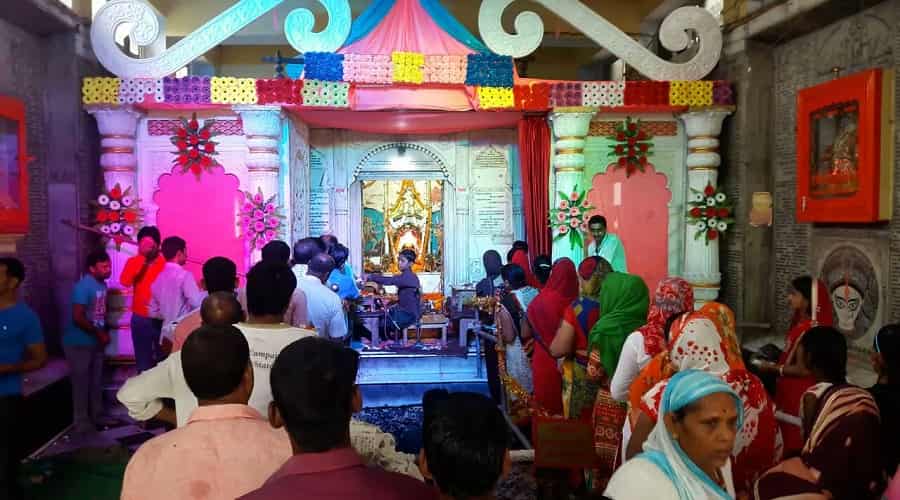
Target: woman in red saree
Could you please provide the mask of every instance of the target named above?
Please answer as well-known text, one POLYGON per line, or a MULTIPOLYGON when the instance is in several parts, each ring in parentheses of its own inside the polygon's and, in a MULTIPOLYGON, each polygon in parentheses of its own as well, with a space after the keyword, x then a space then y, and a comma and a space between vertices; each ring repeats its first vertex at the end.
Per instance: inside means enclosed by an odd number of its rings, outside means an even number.
MULTIPOLYGON (((793 312, 791 327, 786 336, 784 350, 777 363, 763 363, 758 367, 762 370, 777 373, 776 392, 776 405, 779 411, 794 417, 799 417, 801 400, 804 393, 816 383, 815 378, 797 354, 797 350, 804 335, 814 326, 831 326, 833 321, 833 311, 827 288, 820 280, 816 280, 814 289, 812 277, 804 276, 793 280, 791 290, 788 296, 789 303, 793 312)), ((804 441, 801 427, 792 423, 779 421, 784 441, 784 456, 796 455, 803 447, 804 441)))
POLYGON ((527 318, 535 342, 532 366, 535 402, 554 415, 562 415, 562 380, 556 359, 551 355, 550 346, 560 325, 564 311, 578 296, 579 289, 575 265, 569 258, 561 258, 554 264, 550 277, 546 285, 528 307, 527 318))
MULTIPOLYGON (((708 303, 699 311, 681 316, 672 326, 669 355, 672 368, 677 371, 692 369, 701 370, 717 376, 730 385, 743 401, 744 423, 738 433, 732 457, 734 484, 737 491, 749 493, 755 480, 781 458, 781 442, 776 424, 774 406, 760 380, 744 368, 736 342, 736 338, 729 329, 733 322, 733 314, 727 306, 717 303, 708 303)), ((658 418, 659 403, 668 380, 659 383, 646 394, 641 402, 641 415, 629 446, 629 454, 633 455, 639 450, 646 436, 658 418)))
POLYGON ((523 270, 525 272, 527 284, 540 290, 543 286, 534 273, 527 253, 524 249, 518 248, 514 248, 510 253, 508 263, 519 265, 523 270))

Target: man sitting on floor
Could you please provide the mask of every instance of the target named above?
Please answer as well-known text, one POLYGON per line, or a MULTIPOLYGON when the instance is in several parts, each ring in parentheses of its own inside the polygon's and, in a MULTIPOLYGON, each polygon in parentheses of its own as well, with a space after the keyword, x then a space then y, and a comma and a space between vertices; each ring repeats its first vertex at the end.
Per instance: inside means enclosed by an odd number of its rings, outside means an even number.
POLYGON ((362 401, 356 381, 359 364, 359 353, 333 342, 319 338, 305 338, 286 347, 277 358, 271 371, 271 382, 274 399, 269 411, 270 423, 277 428, 286 427, 294 454, 261 488, 243 497, 247 500, 272 500, 302 498, 309 500, 325 499, 342 500, 368 497, 381 500, 420 499, 434 498, 434 492, 420 482, 406 476, 367 466, 362 458, 351 446, 351 415, 361 409, 362 401))
POLYGON ((424 476, 434 481, 439 488, 441 500, 484 499, 494 499, 497 481, 509 472, 511 465, 508 447, 508 429, 500 411, 492 400, 480 394, 463 392, 449 393, 439 390, 427 392, 423 400, 423 449, 420 455, 420 467, 424 476))
POLYGON ((243 335, 234 326, 218 327, 203 326, 191 334, 181 351, 181 363, 187 385, 199 399, 199 406, 194 410, 185 426, 147 441, 137 451, 127 466, 121 496, 122 500, 138 500, 163 497, 175 500, 232 499, 251 491, 263 483, 290 455, 289 443, 283 433, 271 428, 259 413, 247 405, 254 383, 249 347, 243 335))

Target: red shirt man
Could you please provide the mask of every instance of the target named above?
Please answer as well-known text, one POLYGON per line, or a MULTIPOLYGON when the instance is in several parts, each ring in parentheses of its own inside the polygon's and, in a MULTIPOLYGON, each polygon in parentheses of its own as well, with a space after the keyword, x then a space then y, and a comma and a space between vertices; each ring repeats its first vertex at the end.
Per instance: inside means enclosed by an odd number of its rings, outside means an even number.
POLYGON ((159 359, 159 341, 161 322, 153 321, 149 316, 149 305, 151 297, 151 286, 165 266, 165 260, 159 253, 160 233, 157 227, 145 226, 138 233, 138 255, 128 260, 120 276, 120 283, 126 287, 133 287, 131 330, 137 368, 139 372, 152 368, 159 359))

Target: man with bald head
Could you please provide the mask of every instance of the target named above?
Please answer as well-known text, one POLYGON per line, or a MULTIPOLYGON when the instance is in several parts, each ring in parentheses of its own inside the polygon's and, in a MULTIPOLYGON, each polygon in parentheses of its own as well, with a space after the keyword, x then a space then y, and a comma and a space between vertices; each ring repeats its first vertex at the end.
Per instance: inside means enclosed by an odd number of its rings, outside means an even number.
POLYGON ((212 326, 226 326, 234 324, 244 320, 244 312, 234 293, 224 292, 216 292, 208 296, 203 302, 200 309, 201 318, 203 325, 212 326))
MULTIPOLYGON (((210 294, 222 292, 233 295, 238 281, 236 263, 225 257, 218 256, 207 259, 202 268, 202 278, 200 284, 201 288, 210 294)), ((172 352, 180 350, 186 340, 191 333, 201 326, 202 321, 200 308, 199 308, 178 319, 174 332, 172 344, 172 352)))
POLYGON ((297 286, 303 290, 307 300, 308 319, 316 328, 320 337, 340 341, 346 337, 348 329, 341 299, 326 283, 335 267, 335 263, 332 257, 322 251, 309 258, 306 275, 298 280, 297 286))

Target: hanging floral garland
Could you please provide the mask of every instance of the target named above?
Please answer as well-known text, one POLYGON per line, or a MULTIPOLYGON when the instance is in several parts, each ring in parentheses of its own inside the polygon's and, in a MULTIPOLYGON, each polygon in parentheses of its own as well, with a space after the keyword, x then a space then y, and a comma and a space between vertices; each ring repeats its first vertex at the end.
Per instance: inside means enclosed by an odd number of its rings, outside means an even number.
POLYGON ((716 188, 709 182, 703 191, 691 188, 692 194, 689 204, 688 219, 690 223, 694 224, 697 230, 694 236, 695 240, 704 237, 707 245, 712 241, 716 240, 734 224, 732 205, 726 194, 716 188))
POLYGON ((268 243, 277 237, 283 216, 279 215, 274 202, 276 195, 265 198, 260 187, 256 194, 245 192, 245 202, 240 213, 239 225, 242 233, 252 249, 261 249, 268 243))
POLYGON ((136 205, 138 201, 132 194, 132 188, 130 187, 123 191, 118 183, 107 192, 102 193, 90 204, 98 208, 94 220, 94 227, 113 240, 118 248, 124 241, 133 239, 140 219, 140 212, 136 205))
POLYGON ((559 191, 560 201, 557 207, 550 210, 550 223, 554 236, 554 241, 568 237, 572 249, 583 246, 584 238, 581 233, 587 231, 589 212, 592 207, 588 200, 586 191, 578 191, 577 185, 570 195, 559 191))
POLYGON ((608 145, 610 151, 607 156, 616 158, 616 162, 612 164, 614 168, 625 168, 627 178, 639 170, 643 173, 649 162, 648 158, 653 155, 653 136, 644 130, 640 121, 627 117, 624 121, 616 125, 616 134, 606 137, 615 143, 608 145))
POLYGON ((172 143, 178 150, 173 152, 174 157, 173 164, 181 167, 183 173, 190 172, 199 178, 203 171, 219 164, 212 156, 219 155, 215 148, 218 143, 211 140, 213 136, 220 135, 212 130, 214 120, 205 120, 203 126, 199 126, 196 113, 194 113, 190 121, 181 118, 182 125, 170 139, 172 143))

